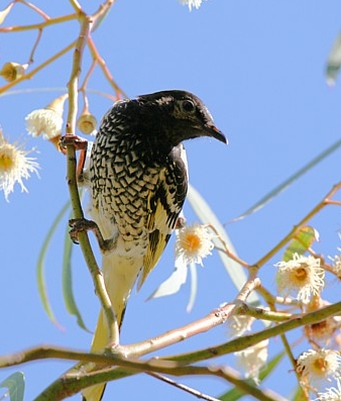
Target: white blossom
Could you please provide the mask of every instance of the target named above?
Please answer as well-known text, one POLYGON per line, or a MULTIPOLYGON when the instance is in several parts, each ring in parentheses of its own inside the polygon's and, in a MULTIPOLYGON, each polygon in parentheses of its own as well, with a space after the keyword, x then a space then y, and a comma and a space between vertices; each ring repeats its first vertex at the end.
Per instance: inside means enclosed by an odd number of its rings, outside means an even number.
POLYGON ((251 330, 251 326, 255 319, 254 317, 245 315, 232 315, 229 319, 227 323, 228 327, 231 337, 236 337, 241 336, 246 332, 251 330))
POLYGON ((198 264, 203 265, 202 260, 204 258, 211 254, 211 252, 214 247, 212 240, 214 236, 210 230, 204 225, 196 224, 192 226, 187 226, 177 231, 176 236, 176 242, 175 247, 176 257, 182 257, 187 265, 194 263, 198 264))
POLYGON ((325 392, 320 392, 318 393, 318 397, 316 401, 341 401, 341 385, 340 380, 337 380, 337 388, 333 387, 331 388, 327 388, 325 392))
POLYGON ((63 117, 64 103, 68 95, 64 94, 63 95, 55 99, 48 105, 44 108, 35 110, 26 116, 26 128, 29 133, 34 137, 38 136, 42 134, 44 139, 53 141, 55 138, 61 136, 63 121, 63 117))
POLYGON ((304 303, 308 303, 313 295, 318 295, 324 286, 324 281, 325 271, 320 265, 320 259, 310 255, 308 256, 300 255, 294 252, 292 260, 286 261, 281 261, 274 265, 278 267, 277 276, 277 288, 279 293, 285 296, 294 293, 299 301, 304 303))
POLYGON ((179 0, 182 5, 187 5, 190 11, 191 11, 192 7, 196 8, 197 9, 201 6, 202 2, 202 0, 179 0))
POLYGON ((23 178, 28 179, 31 173, 38 173, 39 164, 35 160, 37 159, 26 156, 31 152, 22 149, 17 145, 9 143, 4 137, 0 130, 0 190, 4 191, 6 201, 8 201, 8 197, 11 192, 13 192, 15 183, 17 183, 21 186, 21 190, 27 192, 27 190, 23 182, 23 178))
POLYGON ((306 379, 310 382, 317 382, 326 380, 330 381, 331 378, 338 379, 340 376, 341 358, 339 352, 329 349, 323 349, 315 350, 311 349, 302 353, 297 360, 297 365, 296 369, 298 373, 302 376, 302 379, 306 379))
POLYGON ((246 378, 252 378, 257 384, 259 381, 259 373, 266 363, 268 356, 268 349, 269 339, 260 342, 253 346, 249 347, 244 350, 233 353, 237 358, 237 364, 245 370, 245 374, 246 378))

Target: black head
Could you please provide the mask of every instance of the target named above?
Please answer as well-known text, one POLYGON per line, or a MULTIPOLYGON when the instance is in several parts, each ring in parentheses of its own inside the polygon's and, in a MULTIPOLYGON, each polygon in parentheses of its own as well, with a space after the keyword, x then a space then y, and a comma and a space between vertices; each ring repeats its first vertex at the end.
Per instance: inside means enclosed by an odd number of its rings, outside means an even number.
POLYGON ((227 144, 227 140, 220 130, 215 127, 211 114, 201 100, 196 96, 186 91, 174 90, 168 91, 162 91, 151 94, 139 96, 134 102, 137 102, 139 111, 144 126, 147 131, 157 133, 163 138, 158 138, 174 146, 178 145, 183 140, 205 136, 212 137, 227 144))

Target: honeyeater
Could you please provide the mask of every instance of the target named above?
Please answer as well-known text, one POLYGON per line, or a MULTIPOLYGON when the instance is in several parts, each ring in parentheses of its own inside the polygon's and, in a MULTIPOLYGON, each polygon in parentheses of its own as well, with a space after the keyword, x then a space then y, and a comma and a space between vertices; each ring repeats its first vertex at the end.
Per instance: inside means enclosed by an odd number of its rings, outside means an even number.
MULTIPOLYGON (((104 239, 108 240, 110 247, 102 252, 102 270, 107 290, 119 325, 121 325, 129 295, 138 277, 137 287, 140 288, 148 275, 158 262, 175 227, 187 193, 188 183, 188 174, 185 153, 182 141, 203 136, 213 137, 222 142, 227 143, 225 136, 215 126, 211 115, 206 107, 198 97, 188 92, 179 90, 169 90, 140 96, 135 99, 118 100, 104 116, 91 151, 89 176, 91 205, 90 212, 104 239)), ((100 352, 108 345, 108 332, 103 311, 101 310, 91 348, 92 352, 100 352)), ((99 401, 103 396, 104 385, 95 385, 83 391, 83 401, 99 401)))

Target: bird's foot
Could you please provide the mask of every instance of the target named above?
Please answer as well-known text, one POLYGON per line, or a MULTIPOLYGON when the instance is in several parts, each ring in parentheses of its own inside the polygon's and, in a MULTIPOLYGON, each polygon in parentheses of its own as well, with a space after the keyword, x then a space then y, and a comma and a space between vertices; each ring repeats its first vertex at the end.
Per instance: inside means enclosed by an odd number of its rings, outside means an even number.
POLYGON ((72 146, 77 150, 86 150, 88 141, 85 139, 81 137, 74 135, 66 135, 61 137, 59 145, 63 153, 66 154, 66 150, 68 146, 72 146))
POLYGON ((79 157, 79 158, 77 166, 77 179, 81 181, 81 178, 83 174, 83 172, 86 156, 87 149, 88 145, 88 141, 85 139, 75 135, 64 135, 66 136, 62 136, 59 143, 59 147, 61 151, 64 155, 66 155, 68 146, 72 146, 74 147, 76 151, 80 150, 79 157))
POLYGON ((71 240, 76 244, 79 244, 79 233, 83 232, 92 231, 95 235, 97 239, 100 248, 102 252, 110 251, 116 248, 116 238, 104 239, 104 238, 98 226, 94 221, 85 219, 84 217, 79 219, 69 219, 69 225, 71 229, 69 232, 71 240))

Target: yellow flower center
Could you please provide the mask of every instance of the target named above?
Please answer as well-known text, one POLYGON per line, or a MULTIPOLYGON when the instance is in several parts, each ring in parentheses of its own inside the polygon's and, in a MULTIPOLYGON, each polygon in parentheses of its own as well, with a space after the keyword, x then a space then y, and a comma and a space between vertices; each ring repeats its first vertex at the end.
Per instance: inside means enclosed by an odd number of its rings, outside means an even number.
POLYGON ((200 239, 197 235, 192 233, 188 233, 184 239, 184 241, 183 248, 189 251, 195 252, 196 251, 199 249, 200 249, 201 243, 200 239))
POLYGON ((307 271, 304 267, 300 267, 295 270, 295 276, 297 280, 302 282, 306 280, 307 276, 307 271))
POLYGON ((315 370, 316 368, 316 372, 323 373, 326 371, 328 364, 328 362, 323 358, 318 358, 313 362, 313 366, 315 370))
POLYGON ((13 166, 14 162, 12 158, 9 155, 5 154, 0 154, 0 171, 9 171, 13 166))

